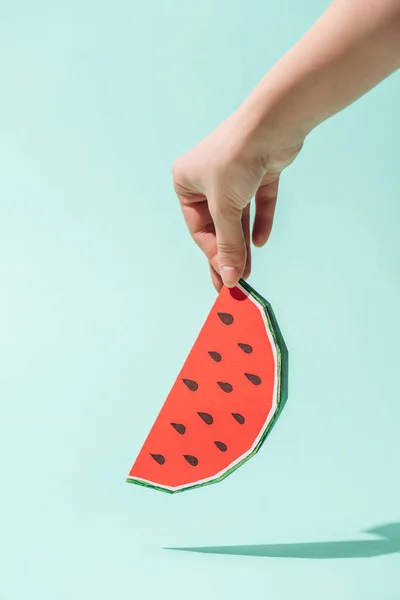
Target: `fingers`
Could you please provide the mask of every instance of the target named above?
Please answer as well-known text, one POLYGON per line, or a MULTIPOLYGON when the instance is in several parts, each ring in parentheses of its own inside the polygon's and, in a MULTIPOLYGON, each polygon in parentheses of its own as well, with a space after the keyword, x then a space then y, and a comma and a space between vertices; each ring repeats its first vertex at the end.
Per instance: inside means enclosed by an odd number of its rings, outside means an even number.
POLYGON ((211 278, 213 284, 217 292, 219 292, 223 286, 223 283, 221 278, 217 272, 214 268, 210 262, 209 266, 211 278))
POLYGON ((216 261, 217 250, 217 246, 214 222, 211 216, 208 205, 206 200, 190 203, 186 202, 184 198, 181 196, 179 197, 182 213, 189 231, 192 237, 195 242, 205 254, 209 261, 216 261))
MULTIPOLYGON (((243 210, 242 221, 242 227, 246 248, 246 253, 247 257, 245 266, 242 277, 244 278, 248 278, 250 274, 251 268, 250 236, 250 204, 243 210)), ((213 284, 218 293, 220 291, 223 285, 223 282, 221 277, 217 271, 218 265, 217 255, 215 255, 213 259, 209 262, 210 273, 213 284)), ((215 239, 215 248, 217 247, 215 239)))
POLYGON ((212 209, 217 204, 210 201, 210 213, 213 218, 215 227, 218 257, 218 270, 225 285, 231 287, 235 286, 242 275, 245 267, 247 255, 245 238, 242 226, 242 211, 230 206, 225 203, 223 211, 212 209))
POLYGON ((277 179, 260 187, 255 195, 256 211, 253 228, 252 239, 255 246, 262 247, 267 241, 271 232, 276 204, 279 182, 279 176, 277 179))
POLYGON ((218 273, 217 244, 214 223, 210 214, 206 200, 197 202, 193 204, 186 203, 184 198, 181 195, 179 198, 183 215, 190 233, 193 239, 198 246, 204 253, 209 261, 209 265, 212 282, 218 293, 223 285, 222 280, 218 273))
POLYGON ((223 284, 233 288, 241 277, 247 278, 250 274, 251 264, 250 241, 250 208, 248 204, 243 211, 232 209, 222 212, 215 210, 211 214, 208 202, 203 196, 198 195, 193 202, 193 197, 188 198, 184 195, 178 195, 183 215, 190 234, 195 242, 205 254, 210 264, 211 274, 214 287, 219 291, 223 284))

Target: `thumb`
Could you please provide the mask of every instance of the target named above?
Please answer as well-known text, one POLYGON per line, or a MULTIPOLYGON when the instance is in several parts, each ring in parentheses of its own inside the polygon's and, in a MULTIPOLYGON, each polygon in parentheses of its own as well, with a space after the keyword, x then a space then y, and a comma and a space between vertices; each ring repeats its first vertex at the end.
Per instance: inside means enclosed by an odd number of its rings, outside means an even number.
POLYGON ((210 211, 213 219, 215 228, 217 247, 217 256, 220 275, 224 284, 229 287, 235 286, 243 273, 246 262, 246 245, 242 225, 242 210, 230 207, 223 210, 210 211))

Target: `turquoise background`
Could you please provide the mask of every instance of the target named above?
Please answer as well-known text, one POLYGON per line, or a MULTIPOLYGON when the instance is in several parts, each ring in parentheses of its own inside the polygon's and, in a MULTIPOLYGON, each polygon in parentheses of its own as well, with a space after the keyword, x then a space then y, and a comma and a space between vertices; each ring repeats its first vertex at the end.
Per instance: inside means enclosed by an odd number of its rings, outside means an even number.
POLYGON ((400 553, 372 558, 345 558, 354 547, 326 542, 361 539, 360 554, 375 552, 366 529, 388 522, 392 541, 381 551, 399 550, 400 493, 399 390, 400 287, 399 78, 395 74, 374 91, 312 133, 297 161, 283 174, 273 235, 267 247, 255 253, 251 284, 272 302, 290 352, 290 397, 280 421, 260 453, 223 483, 173 497, 126 484, 124 479, 215 298, 204 259, 186 232, 172 188, 170 171, 173 160, 207 134, 239 105, 266 71, 303 34, 327 5, 328 1, 180 0, 142 2, 122 0, 18 0, 0 3, 1 132, 0 137, 0 439, 1 477, 0 600, 74 600, 122 598, 237 599, 248 597, 320 600, 398 600, 400 553), (235 546, 250 545, 248 556, 170 552, 163 547, 235 546), (322 546, 258 550, 253 545, 319 542, 322 546), (294 558, 311 554, 337 554, 343 558, 322 560, 294 558), (285 553, 285 558, 250 555, 258 553, 285 553))

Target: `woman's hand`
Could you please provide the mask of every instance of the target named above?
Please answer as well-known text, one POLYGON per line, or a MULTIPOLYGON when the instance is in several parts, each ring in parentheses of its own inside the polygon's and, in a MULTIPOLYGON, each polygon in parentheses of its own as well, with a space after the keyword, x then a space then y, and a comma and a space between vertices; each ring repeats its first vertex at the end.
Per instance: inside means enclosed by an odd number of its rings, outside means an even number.
POLYGON ((249 277, 251 266, 250 235, 250 200, 255 197, 256 211, 252 234, 253 245, 261 246, 266 243, 270 234, 275 210, 280 172, 294 160, 302 145, 303 139, 291 139, 275 132, 269 137, 268 132, 258 125, 253 123, 244 106, 194 148, 176 160, 173 167, 174 187, 178 197, 187 226, 195 242, 204 252, 209 262, 212 280, 218 291, 223 285, 234 286, 241 277, 249 277))
POLYGON ((270 234, 276 202, 280 172, 294 160, 301 148, 307 134, 320 123, 350 104, 400 67, 400 0, 368 0, 366 9, 366 0, 335 0, 312 28, 270 71, 236 112, 197 146, 175 162, 173 169, 174 183, 190 233, 208 258, 215 287, 219 290, 223 282, 229 286, 235 285, 241 276, 246 277, 250 274, 250 239, 249 202, 255 197, 256 213, 252 235, 253 243, 257 246, 264 245, 270 234))

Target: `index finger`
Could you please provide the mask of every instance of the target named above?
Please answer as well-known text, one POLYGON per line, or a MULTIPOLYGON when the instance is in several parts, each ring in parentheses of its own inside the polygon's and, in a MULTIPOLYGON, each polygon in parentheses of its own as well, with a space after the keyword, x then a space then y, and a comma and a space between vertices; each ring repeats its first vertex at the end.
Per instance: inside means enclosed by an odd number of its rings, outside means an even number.
POLYGON ((216 260, 217 256, 217 245, 214 222, 211 216, 206 198, 200 199, 196 201, 188 201, 188 199, 178 194, 181 207, 182 213, 189 231, 195 243, 204 253, 211 264, 217 268, 219 267, 216 260))

